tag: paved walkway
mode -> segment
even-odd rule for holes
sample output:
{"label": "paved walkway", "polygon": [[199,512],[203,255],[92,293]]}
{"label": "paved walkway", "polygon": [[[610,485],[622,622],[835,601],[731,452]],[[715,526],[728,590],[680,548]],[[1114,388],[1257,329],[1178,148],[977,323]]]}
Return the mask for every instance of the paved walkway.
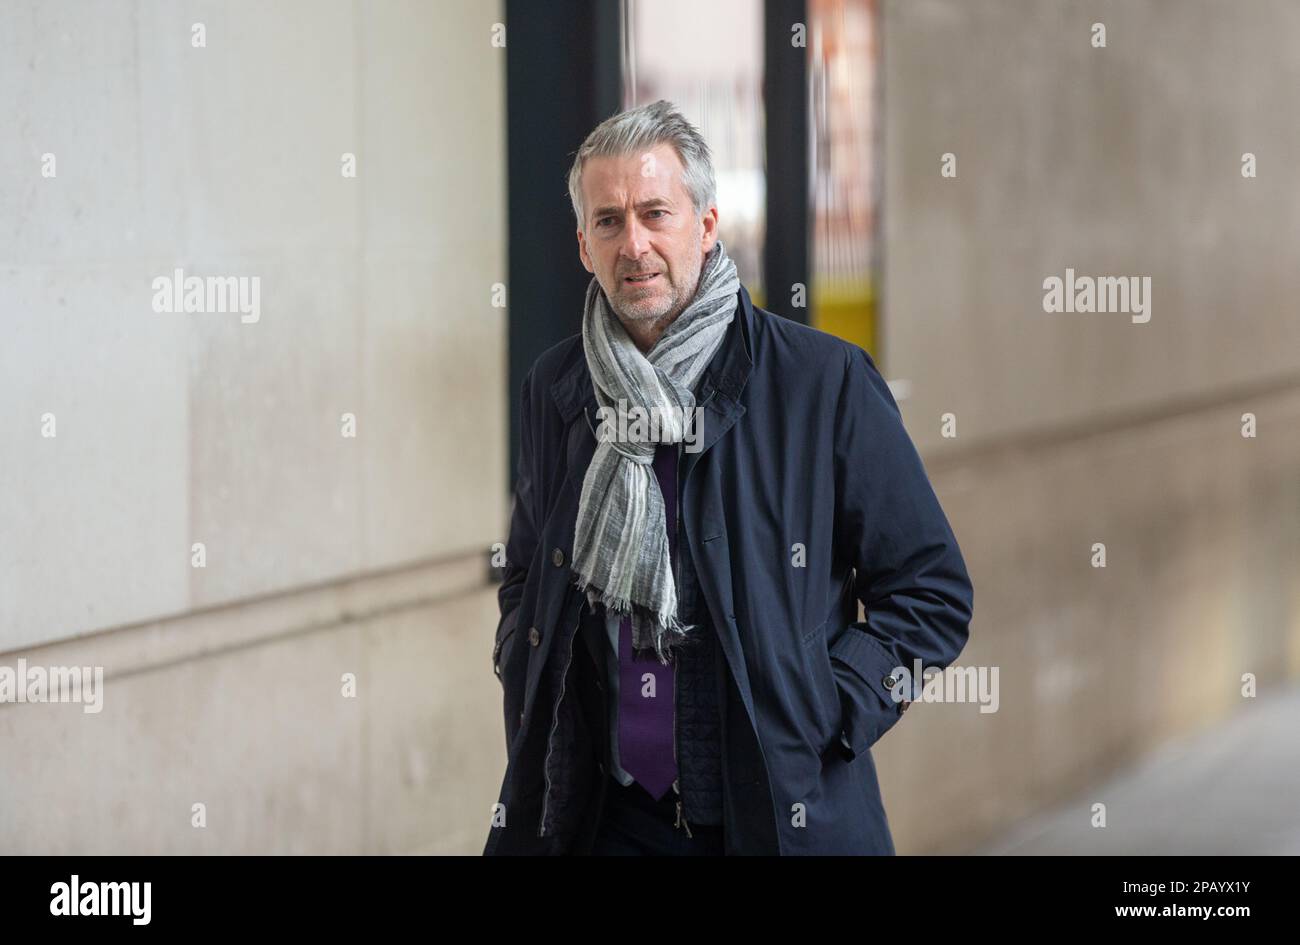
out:
{"label": "paved walkway", "polygon": [[[1072,802],[1018,824],[998,842],[970,852],[991,855],[1223,855],[1227,854],[1300,855],[1300,689],[1299,685],[1275,696],[1262,697],[1215,727],[1168,743],[1126,772],[1086,791]],[[1099,800],[1107,805],[1107,828],[1091,827],[1091,805]]]}

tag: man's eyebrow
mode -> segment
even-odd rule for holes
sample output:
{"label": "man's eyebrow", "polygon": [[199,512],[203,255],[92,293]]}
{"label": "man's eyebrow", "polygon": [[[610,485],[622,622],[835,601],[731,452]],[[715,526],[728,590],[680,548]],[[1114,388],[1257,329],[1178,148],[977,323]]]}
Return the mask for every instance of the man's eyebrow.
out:
{"label": "man's eyebrow", "polygon": [[[666,198],[656,197],[636,204],[635,209],[640,211],[662,207],[672,207],[672,202]],[[593,220],[609,215],[620,215],[624,208],[615,206],[604,206],[596,209],[593,213]]]}

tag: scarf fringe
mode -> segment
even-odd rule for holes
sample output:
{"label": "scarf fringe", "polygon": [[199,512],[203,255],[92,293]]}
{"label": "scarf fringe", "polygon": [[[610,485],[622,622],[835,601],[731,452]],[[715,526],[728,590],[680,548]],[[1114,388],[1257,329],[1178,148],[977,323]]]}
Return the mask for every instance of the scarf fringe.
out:
{"label": "scarf fringe", "polygon": [[689,633],[698,625],[684,623],[677,618],[676,614],[664,614],[652,610],[627,598],[609,595],[579,575],[575,575],[575,585],[584,592],[588,601],[592,606],[601,605],[607,613],[633,617],[633,641],[635,649],[647,649],[636,645],[638,623],[648,620],[653,624],[651,632],[654,652],[661,664],[667,665],[674,650],[687,642]]}

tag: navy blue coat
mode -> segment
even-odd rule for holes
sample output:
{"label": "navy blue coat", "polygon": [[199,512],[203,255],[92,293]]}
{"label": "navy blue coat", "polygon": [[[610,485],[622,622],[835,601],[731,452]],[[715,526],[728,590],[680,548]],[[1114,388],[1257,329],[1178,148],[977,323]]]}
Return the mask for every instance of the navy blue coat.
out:
{"label": "navy blue coat", "polygon": [[[723,729],[724,833],[727,854],[894,854],[870,748],[903,716],[895,668],[944,668],[954,661],[968,641],[974,594],[962,555],[891,394],[868,352],[853,344],[754,307],[742,286],[736,315],[699,388],[703,450],[682,453],[681,521],[724,658],[727,687]],[[492,663],[502,685],[508,760],[484,854],[571,854],[587,852],[606,786],[596,710],[584,699],[573,656],[586,603],[569,567],[581,484],[596,444],[597,405],[579,334],[540,355],[521,389],[521,450]],[[859,599],[867,619],[857,621]]]}

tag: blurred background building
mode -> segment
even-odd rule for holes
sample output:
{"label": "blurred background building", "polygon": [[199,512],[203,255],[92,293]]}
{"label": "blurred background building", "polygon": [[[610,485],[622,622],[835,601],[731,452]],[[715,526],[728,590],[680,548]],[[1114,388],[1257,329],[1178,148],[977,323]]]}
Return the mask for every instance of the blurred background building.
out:
{"label": "blurred background building", "polygon": [[[500,689],[489,663],[498,614],[489,552],[506,537],[523,373],[543,349],[577,330],[585,285],[564,180],[574,151],[594,124],[623,107],[669,97],[705,132],[717,160],[721,233],[758,303],[867,347],[889,379],[959,541],[976,589],[971,641],[958,664],[999,668],[1000,708],[920,703],[873,750],[899,852],[1299,853],[1300,607],[1300,130],[1291,101],[1300,73],[1300,10],[1290,1],[728,0],[520,0],[14,3],[0,9],[0,367],[0,664],[104,666],[103,712],[62,704],[0,704],[0,853],[480,853],[505,761]],[[1044,313],[1043,279],[1078,274],[1151,277],[1152,319],[1137,325],[1125,313]],[[261,315],[154,312],[151,280],[174,272],[261,277]]]}

